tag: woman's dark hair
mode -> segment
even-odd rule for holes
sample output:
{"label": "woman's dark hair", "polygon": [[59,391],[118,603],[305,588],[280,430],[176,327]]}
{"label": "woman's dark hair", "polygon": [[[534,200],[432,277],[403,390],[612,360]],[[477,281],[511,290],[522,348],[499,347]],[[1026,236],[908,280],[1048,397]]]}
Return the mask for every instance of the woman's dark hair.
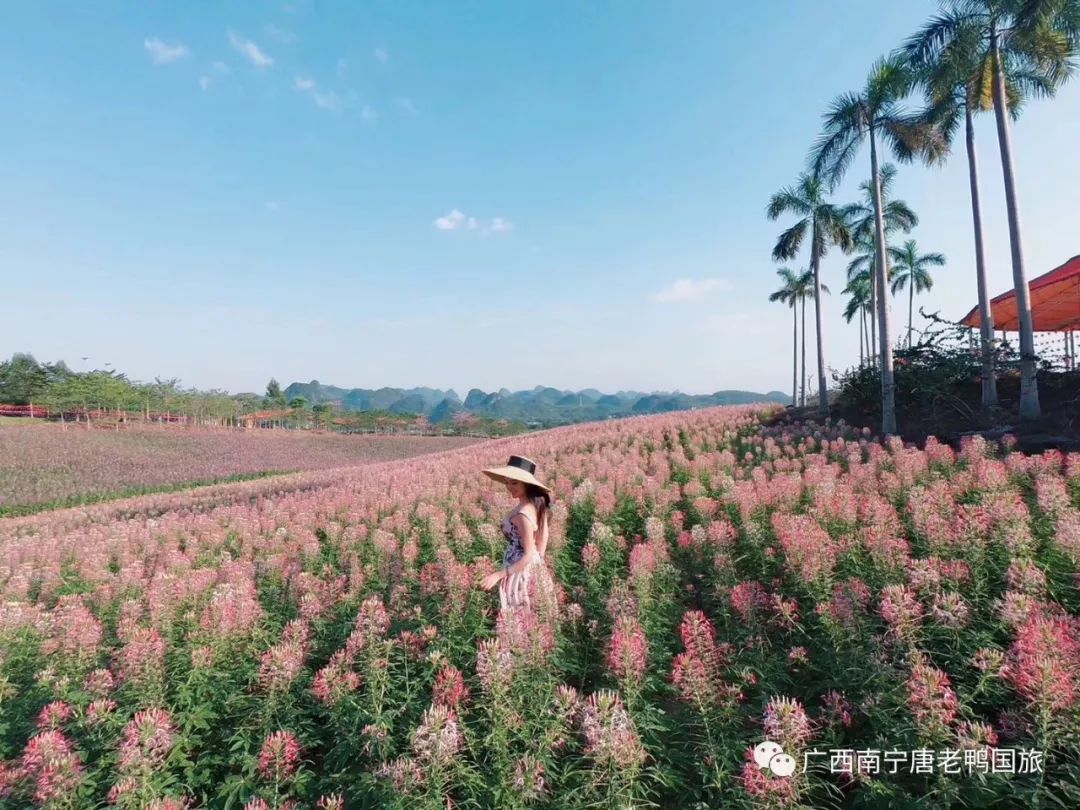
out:
{"label": "woman's dark hair", "polygon": [[544,524],[545,519],[547,512],[550,508],[551,500],[549,493],[534,484],[526,483],[526,494],[537,510],[537,529]]}

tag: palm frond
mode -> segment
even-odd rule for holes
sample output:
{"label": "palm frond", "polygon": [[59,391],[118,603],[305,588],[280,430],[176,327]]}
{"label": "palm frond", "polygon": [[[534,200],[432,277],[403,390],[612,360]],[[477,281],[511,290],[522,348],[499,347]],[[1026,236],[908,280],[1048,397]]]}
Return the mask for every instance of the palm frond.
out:
{"label": "palm frond", "polygon": [[797,255],[810,226],[809,219],[802,219],[782,233],[773,249],[772,256],[774,260],[781,260],[790,259]]}
{"label": "palm frond", "polygon": [[770,220],[776,220],[781,214],[789,213],[804,217],[809,216],[812,211],[810,206],[794,187],[788,186],[783,188],[771,197],[765,213]]}
{"label": "palm frond", "polygon": [[808,160],[812,173],[826,182],[831,191],[839,183],[858,150],[866,133],[866,124],[862,98],[854,93],[846,93],[836,98],[825,115],[824,133],[814,142]]}
{"label": "palm frond", "polygon": [[933,17],[918,31],[907,39],[901,49],[901,53],[914,65],[928,65],[936,62],[949,43],[955,39],[965,26],[971,24],[972,15],[961,10],[952,9],[943,11]]}

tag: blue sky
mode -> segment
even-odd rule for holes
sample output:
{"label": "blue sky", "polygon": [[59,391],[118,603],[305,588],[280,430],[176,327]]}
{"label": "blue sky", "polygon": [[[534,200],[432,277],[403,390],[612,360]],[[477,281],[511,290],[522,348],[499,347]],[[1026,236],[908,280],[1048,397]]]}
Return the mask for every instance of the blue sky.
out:
{"label": "blue sky", "polygon": [[[268,3],[27,3],[10,6],[0,33],[0,253],[6,314],[0,320],[0,355],[23,350],[82,369],[110,363],[136,379],[178,376],[187,385],[261,391],[269,377],[364,387],[428,385],[459,390],[534,387],[711,391],[724,388],[787,389],[790,385],[791,311],[766,299],[777,283],[770,247],[786,224],[763,216],[769,195],[797,177],[830,99],[862,85],[871,62],[916,29],[936,3],[839,0],[817,3],[616,2],[468,3],[281,1]],[[1027,263],[1032,278],[1079,253],[1074,203],[1080,160],[1071,134],[1080,115],[1080,80],[1053,100],[1032,102],[1013,132]],[[922,217],[914,239],[950,260],[923,305],[957,319],[976,302],[965,161],[958,152],[943,170],[901,167],[896,190]],[[997,142],[989,117],[978,126],[991,286],[996,295],[1011,284]],[[827,257],[826,351],[830,366],[845,368],[858,357],[857,332],[840,318],[845,257]],[[836,196],[847,202],[870,171],[864,152]]]}

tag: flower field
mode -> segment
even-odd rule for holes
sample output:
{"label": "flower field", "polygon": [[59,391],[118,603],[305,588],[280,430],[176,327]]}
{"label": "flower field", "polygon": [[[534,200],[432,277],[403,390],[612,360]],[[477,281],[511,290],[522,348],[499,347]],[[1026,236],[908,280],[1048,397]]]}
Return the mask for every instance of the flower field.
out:
{"label": "flower field", "polygon": [[[881,444],[841,426],[769,427],[753,408],[722,408],[575,426],[393,462],[234,484],[0,521],[0,808],[481,808],[1080,807],[1080,456],[1028,457],[973,440],[959,453],[931,441],[924,450]],[[514,452],[530,456],[556,494],[547,560],[558,585],[529,611],[496,616],[497,597],[475,586],[501,556],[507,493],[478,472]],[[768,739],[796,766],[754,761]]]}
{"label": "flower field", "polygon": [[322,434],[304,431],[183,429],[171,427],[128,427],[121,431],[89,431],[74,427],[64,430],[57,424],[28,424],[25,419],[21,424],[0,424],[0,516],[37,504],[68,504],[141,491],[262,473],[319,469],[404,458],[429,452],[465,446],[477,440],[468,438]]}

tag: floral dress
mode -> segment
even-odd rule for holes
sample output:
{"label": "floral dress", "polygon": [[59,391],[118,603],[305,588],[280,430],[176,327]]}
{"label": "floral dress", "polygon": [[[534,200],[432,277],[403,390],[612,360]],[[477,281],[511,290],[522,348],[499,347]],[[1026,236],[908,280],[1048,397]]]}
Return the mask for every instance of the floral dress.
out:
{"label": "floral dress", "polygon": [[[502,609],[509,607],[522,606],[529,607],[531,603],[531,596],[535,596],[535,588],[538,580],[543,584],[550,583],[550,575],[541,556],[534,550],[532,559],[521,573],[508,573],[499,585],[500,604]],[[536,532],[535,521],[518,507],[507,515],[502,524],[502,531],[507,540],[507,546],[503,556],[503,567],[507,568],[519,562],[525,555],[524,542],[511,518],[516,514],[520,514],[533,525]]]}

